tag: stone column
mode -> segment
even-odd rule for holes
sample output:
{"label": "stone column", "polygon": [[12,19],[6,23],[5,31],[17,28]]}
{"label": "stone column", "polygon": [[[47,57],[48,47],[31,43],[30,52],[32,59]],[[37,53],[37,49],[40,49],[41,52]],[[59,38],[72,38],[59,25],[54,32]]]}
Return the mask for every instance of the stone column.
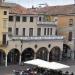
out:
{"label": "stone column", "polygon": [[34,53],[34,59],[36,59],[36,53]]}
{"label": "stone column", "polygon": [[49,60],[49,53],[48,51],[47,60],[48,62]]}
{"label": "stone column", "polygon": [[62,59],[62,51],[60,51],[60,56],[59,61],[63,60]]}
{"label": "stone column", "polygon": [[74,54],[75,52],[73,51],[71,51],[71,59],[74,60]]}
{"label": "stone column", "polygon": [[20,53],[19,60],[19,66],[21,63],[21,55]]}
{"label": "stone column", "polygon": [[5,60],[5,67],[7,67],[7,55],[6,53]]}

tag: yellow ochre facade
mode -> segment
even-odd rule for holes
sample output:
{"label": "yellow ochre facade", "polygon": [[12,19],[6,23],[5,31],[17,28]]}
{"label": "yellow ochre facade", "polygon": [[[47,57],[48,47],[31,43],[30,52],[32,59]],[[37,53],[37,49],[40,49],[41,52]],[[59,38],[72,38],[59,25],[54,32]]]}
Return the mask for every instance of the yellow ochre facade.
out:
{"label": "yellow ochre facade", "polygon": [[[0,6],[0,46],[3,46],[3,35],[7,36],[4,38],[7,38],[8,28],[8,20],[9,8],[5,6]],[[7,41],[6,42],[7,44]]]}

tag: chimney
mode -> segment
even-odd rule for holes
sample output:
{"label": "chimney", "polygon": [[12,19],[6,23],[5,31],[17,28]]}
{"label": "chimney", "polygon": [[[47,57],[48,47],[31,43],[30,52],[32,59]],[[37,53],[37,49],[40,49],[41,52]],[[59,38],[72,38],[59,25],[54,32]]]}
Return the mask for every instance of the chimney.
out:
{"label": "chimney", "polygon": [[32,9],[34,9],[34,6],[32,4]]}

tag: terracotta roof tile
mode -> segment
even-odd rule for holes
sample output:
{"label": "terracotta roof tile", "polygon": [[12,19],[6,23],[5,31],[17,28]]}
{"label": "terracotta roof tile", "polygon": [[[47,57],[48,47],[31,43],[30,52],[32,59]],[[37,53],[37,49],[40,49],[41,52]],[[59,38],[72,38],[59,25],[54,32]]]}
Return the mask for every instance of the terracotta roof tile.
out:
{"label": "terracotta roof tile", "polygon": [[75,5],[74,4],[70,5],[56,6],[50,6],[39,8],[25,8],[20,5],[16,4],[15,4],[11,7],[10,12],[11,13],[24,14],[39,14],[44,13],[52,15],[63,14],[68,14],[75,13]]}
{"label": "terracotta roof tile", "polygon": [[26,14],[27,9],[21,6],[22,5],[15,4],[14,7],[13,5],[9,11],[9,13],[13,13],[20,14]]}
{"label": "terracotta roof tile", "polygon": [[75,13],[75,5],[73,4],[74,5],[70,5],[58,6],[49,6],[42,8],[39,10],[38,11],[39,13],[42,12],[55,15],[56,14],[66,14]]}

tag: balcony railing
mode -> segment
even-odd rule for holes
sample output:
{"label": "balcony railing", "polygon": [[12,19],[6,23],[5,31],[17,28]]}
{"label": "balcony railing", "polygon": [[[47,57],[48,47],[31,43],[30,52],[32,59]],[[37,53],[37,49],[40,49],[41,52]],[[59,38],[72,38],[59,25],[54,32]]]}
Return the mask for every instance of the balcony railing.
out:
{"label": "balcony railing", "polygon": [[18,36],[11,36],[13,37],[9,37],[8,40],[27,40],[25,41],[34,40],[63,40],[63,36],[38,36],[40,37],[36,36],[30,37],[24,36],[26,37]]}
{"label": "balcony railing", "polygon": [[56,22],[52,21],[50,22],[37,22],[37,25],[56,25]]}

